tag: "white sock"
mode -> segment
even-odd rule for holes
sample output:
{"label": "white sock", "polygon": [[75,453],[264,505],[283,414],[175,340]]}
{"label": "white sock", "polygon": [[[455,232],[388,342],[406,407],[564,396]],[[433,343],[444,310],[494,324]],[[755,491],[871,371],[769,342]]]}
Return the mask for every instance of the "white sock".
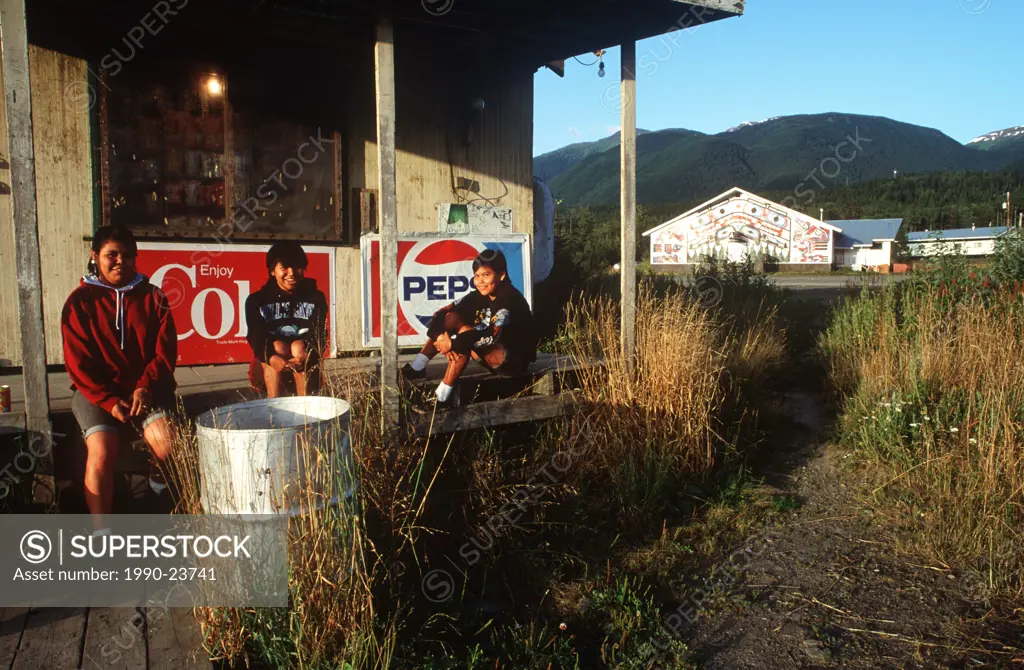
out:
{"label": "white sock", "polygon": [[424,370],[428,363],[430,359],[422,353],[416,355],[416,356],[409,366],[415,371],[420,371]]}
{"label": "white sock", "polygon": [[441,382],[437,388],[435,392],[437,398],[439,402],[446,402],[449,398],[453,390],[453,387]]}

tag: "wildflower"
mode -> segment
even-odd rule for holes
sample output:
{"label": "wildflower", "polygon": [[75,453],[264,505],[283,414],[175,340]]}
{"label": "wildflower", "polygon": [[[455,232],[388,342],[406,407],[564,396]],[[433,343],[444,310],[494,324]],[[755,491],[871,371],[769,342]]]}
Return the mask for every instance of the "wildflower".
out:
{"label": "wildflower", "polygon": [[926,416],[923,417],[924,421],[930,421],[930,417]]}
{"label": "wildflower", "polygon": [[563,622],[559,624],[559,629],[562,631],[566,631],[568,627],[566,623]]}
{"label": "wildflower", "polygon": [[883,406],[887,408],[893,407],[892,406],[892,404],[887,402],[882,404],[884,405]]}
{"label": "wildflower", "polygon": [[952,433],[957,433],[959,432],[959,428],[955,427],[950,427],[949,431]]}
{"label": "wildflower", "polygon": [[908,425],[912,428],[916,428],[920,426],[920,424],[916,423],[911,423]]}
{"label": "wildflower", "polygon": [[974,438],[969,438],[969,444],[977,444],[977,440]]}

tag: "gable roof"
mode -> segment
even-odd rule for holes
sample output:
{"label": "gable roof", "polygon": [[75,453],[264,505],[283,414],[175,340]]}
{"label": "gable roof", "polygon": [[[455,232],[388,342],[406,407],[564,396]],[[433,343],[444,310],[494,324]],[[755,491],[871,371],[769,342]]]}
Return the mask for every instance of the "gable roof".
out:
{"label": "gable roof", "polygon": [[935,241],[937,237],[945,241],[975,239],[995,238],[1004,234],[1010,229],[1004,225],[994,227],[982,227],[970,229],[958,229],[912,232],[907,234],[908,242],[922,242]]}
{"label": "gable roof", "polygon": [[874,242],[895,241],[896,236],[903,222],[902,218],[896,219],[842,220],[831,220],[830,223],[841,227],[842,232],[836,235],[834,244],[835,248],[851,249],[858,246],[872,246]]}
{"label": "gable roof", "polygon": [[745,197],[766,204],[774,209],[780,210],[794,217],[798,216],[809,218],[816,221],[824,227],[838,233],[841,229],[827,222],[819,221],[813,217],[796,211],[762,197],[758,196],[738,187],[734,187],[711,199],[659,225],[644,232],[643,236],[647,237],[687,217],[735,197]]}

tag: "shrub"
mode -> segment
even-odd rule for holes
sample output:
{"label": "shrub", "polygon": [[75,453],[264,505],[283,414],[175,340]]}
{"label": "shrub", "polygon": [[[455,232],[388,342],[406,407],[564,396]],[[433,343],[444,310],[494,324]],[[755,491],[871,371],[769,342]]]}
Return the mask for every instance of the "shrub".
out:
{"label": "shrub", "polygon": [[893,521],[916,549],[945,564],[965,567],[984,575],[987,592],[1021,597],[1024,587],[1018,569],[1024,548],[1019,534],[1024,522],[1021,494],[1024,486],[1024,360],[1018,353],[1024,344],[1024,297],[1012,290],[972,293],[951,273],[948,283],[914,285],[856,299],[843,305],[820,343],[834,386],[846,396],[839,428],[840,440],[883,468],[885,478],[874,494],[879,510]]}
{"label": "shrub", "polygon": [[1008,284],[1020,282],[1024,282],[1024,229],[1014,228],[996,240],[995,252],[991,267],[991,272],[995,280],[1001,283]]}

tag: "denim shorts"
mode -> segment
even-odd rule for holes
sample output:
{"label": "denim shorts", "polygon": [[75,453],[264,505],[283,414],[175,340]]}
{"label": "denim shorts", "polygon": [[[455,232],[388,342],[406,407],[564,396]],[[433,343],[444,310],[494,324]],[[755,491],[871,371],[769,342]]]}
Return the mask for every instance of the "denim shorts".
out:
{"label": "denim shorts", "polygon": [[161,418],[169,418],[175,405],[174,394],[154,394],[151,409],[144,415],[130,418],[128,422],[123,423],[101,408],[89,402],[77,389],[72,398],[72,411],[82,431],[83,437],[87,438],[94,433],[101,432],[110,432],[119,434],[126,428],[130,426],[136,427],[140,435],[150,423]]}

